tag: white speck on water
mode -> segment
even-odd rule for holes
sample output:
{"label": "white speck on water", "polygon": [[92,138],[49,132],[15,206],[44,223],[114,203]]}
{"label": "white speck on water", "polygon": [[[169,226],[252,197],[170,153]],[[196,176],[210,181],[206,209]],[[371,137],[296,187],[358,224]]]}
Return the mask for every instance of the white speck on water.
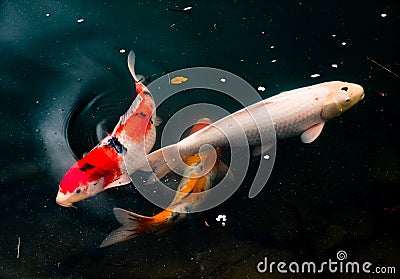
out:
{"label": "white speck on water", "polygon": [[50,17],[52,15],[50,13],[46,13],[46,17]]}
{"label": "white speck on water", "polygon": [[226,81],[226,79],[224,78],[220,78],[220,81],[223,83],[227,82]]}
{"label": "white speck on water", "polygon": [[216,221],[221,222],[219,221],[226,222],[227,220],[226,215],[222,215],[220,213],[216,219]]}
{"label": "white speck on water", "polygon": [[244,59],[240,59],[240,62],[244,62]]}
{"label": "white speck on water", "polygon": [[121,54],[126,52],[126,50],[122,48],[122,49],[119,50],[119,51]]}
{"label": "white speck on water", "polygon": [[316,78],[320,76],[320,74],[313,74],[309,77],[314,78]]}
{"label": "white speck on water", "polygon": [[336,37],[336,34],[332,34],[332,37]]}
{"label": "white speck on water", "polygon": [[273,59],[272,61],[271,59],[271,63],[273,63],[277,62],[277,59]]}
{"label": "white speck on water", "polygon": [[333,64],[331,65],[333,68],[337,68],[339,66],[337,64]]}
{"label": "white speck on water", "polygon": [[387,17],[387,14],[386,13],[382,13],[381,16],[383,18]]}
{"label": "white speck on water", "polygon": [[186,7],[182,10],[187,11],[192,9],[192,7],[190,6]]}
{"label": "white speck on water", "polygon": [[260,85],[257,89],[258,91],[263,92],[266,90],[265,87],[261,86]]}
{"label": "white speck on water", "polygon": [[77,18],[77,23],[82,23],[86,20],[83,18],[79,18],[78,20]]}
{"label": "white speck on water", "polygon": [[270,48],[273,49],[276,47],[273,45],[271,45]]}
{"label": "white speck on water", "polygon": [[262,157],[266,160],[270,159],[270,156],[267,154]]}
{"label": "white speck on water", "polygon": [[340,43],[344,46],[348,43],[345,42]]}

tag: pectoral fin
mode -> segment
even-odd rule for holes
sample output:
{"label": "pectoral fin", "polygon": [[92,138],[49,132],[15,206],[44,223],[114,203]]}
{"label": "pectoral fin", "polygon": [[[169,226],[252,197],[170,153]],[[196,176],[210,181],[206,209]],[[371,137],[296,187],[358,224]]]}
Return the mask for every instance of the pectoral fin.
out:
{"label": "pectoral fin", "polygon": [[130,179],[129,175],[125,174],[123,174],[120,178],[114,181],[106,186],[105,189],[108,189],[113,187],[117,187],[131,183],[131,179]]}
{"label": "pectoral fin", "polygon": [[324,126],[324,123],[320,123],[311,127],[302,133],[301,137],[301,141],[304,143],[310,143],[314,141],[320,134]]}

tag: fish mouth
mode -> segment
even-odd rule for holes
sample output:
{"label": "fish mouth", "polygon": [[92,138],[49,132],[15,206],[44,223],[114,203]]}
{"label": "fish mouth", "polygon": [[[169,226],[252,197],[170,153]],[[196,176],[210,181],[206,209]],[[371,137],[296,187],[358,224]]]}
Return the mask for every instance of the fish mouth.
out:
{"label": "fish mouth", "polygon": [[60,201],[57,201],[56,199],[57,204],[64,207],[72,207],[72,203],[68,203]]}
{"label": "fish mouth", "polygon": [[71,202],[67,202],[64,198],[63,200],[63,197],[59,195],[61,194],[59,193],[56,198],[56,203],[61,206],[66,207],[72,207],[72,203]]}

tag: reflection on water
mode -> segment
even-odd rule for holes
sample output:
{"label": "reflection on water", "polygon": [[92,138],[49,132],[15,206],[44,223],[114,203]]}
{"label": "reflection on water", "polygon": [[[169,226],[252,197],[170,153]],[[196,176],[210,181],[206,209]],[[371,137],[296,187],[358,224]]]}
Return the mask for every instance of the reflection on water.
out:
{"label": "reflection on water", "polygon": [[[399,79],[371,62],[368,57],[396,73],[400,72],[398,57],[399,43],[395,35],[399,25],[399,6],[390,1],[380,1],[361,8],[355,3],[328,3],[317,1],[282,3],[259,1],[245,1],[193,3],[192,14],[167,11],[187,7],[167,1],[125,1],[117,3],[106,1],[43,1],[39,2],[17,1],[0,2],[0,123],[2,130],[0,141],[2,159],[0,163],[0,278],[24,278],[36,276],[48,278],[85,277],[178,278],[257,278],[256,265],[265,256],[276,261],[299,261],[335,258],[337,251],[344,249],[352,260],[367,261],[383,266],[399,266],[399,213],[398,188],[400,182],[398,137]],[[277,161],[268,184],[256,199],[248,200],[247,195],[254,170],[250,168],[247,179],[237,193],[221,206],[193,216],[164,234],[143,237],[104,249],[96,248],[107,234],[118,226],[111,209],[118,206],[147,216],[160,212],[130,186],[114,189],[78,204],[78,208],[61,208],[54,203],[59,180],[76,159],[93,147],[104,133],[111,130],[136,95],[126,63],[126,54],[120,49],[134,49],[138,55],[137,71],[147,77],[156,78],[164,73],[190,66],[205,66],[221,68],[243,77],[256,88],[266,88],[260,94],[265,98],[284,90],[329,80],[346,80],[363,84],[367,97],[351,112],[327,124],[320,138],[312,145],[303,145],[296,137],[279,143]],[[189,94],[188,99],[170,101],[171,108],[196,98]],[[220,213],[227,216],[226,227],[215,219]],[[162,117],[168,118],[169,107],[160,109]],[[274,272],[270,277],[284,278]],[[254,157],[250,166],[258,165]],[[17,258],[18,237],[20,257]]]}

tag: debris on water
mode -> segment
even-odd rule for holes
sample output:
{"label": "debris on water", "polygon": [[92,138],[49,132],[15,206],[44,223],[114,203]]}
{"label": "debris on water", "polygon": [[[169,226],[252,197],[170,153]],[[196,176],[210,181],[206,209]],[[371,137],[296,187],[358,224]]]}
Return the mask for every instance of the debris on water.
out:
{"label": "debris on water", "polygon": [[207,221],[204,221],[205,224],[208,228],[209,226],[209,225]]}
{"label": "debris on water", "polygon": [[273,45],[271,45],[270,48],[273,49],[276,47]]}
{"label": "debris on water", "polygon": [[226,215],[222,215],[220,213],[216,219],[216,221],[221,222],[219,221],[226,222],[227,220]]}
{"label": "debris on water", "polygon": [[332,37],[336,37],[336,34],[332,34]]}
{"label": "debris on water", "polygon": [[314,78],[320,77],[320,74],[313,74],[309,77]]}
{"label": "debris on water", "polygon": [[167,11],[177,12],[184,13],[191,15],[192,15],[192,8],[193,7],[189,6],[187,7],[186,7],[180,10],[180,9],[171,8],[167,8]]}
{"label": "debris on water", "polygon": [[262,157],[266,160],[270,159],[270,156],[267,154]]}
{"label": "debris on water", "polygon": [[400,78],[400,75],[396,73],[388,68],[384,66],[380,63],[376,61],[375,60],[368,57],[367,56],[367,60],[368,60],[381,68],[391,74],[397,77],[398,78]]}
{"label": "debris on water", "polygon": [[173,28],[177,25],[174,23],[169,26],[172,28]]}
{"label": "debris on water", "polygon": [[273,59],[272,61],[271,59],[271,63],[273,63],[277,62],[277,59]]}
{"label": "debris on water", "polygon": [[258,91],[263,92],[266,90],[265,87],[261,86],[260,85],[257,89]]}
{"label": "debris on water", "polygon": [[126,52],[127,51],[123,48],[118,51],[122,54]]}
{"label": "debris on water", "polygon": [[226,81],[226,79],[224,78],[220,78],[220,81],[223,83],[227,82]]}
{"label": "debris on water", "polygon": [[78,20],[77,18],[77,23],[82,23],[86,20],[83,18],[79,18]]}
{"label": "debris on water", "polygon": [[383,18],[387,17],[387,14],[386,13],[382,13],[381,16]]}
{"label": "debris on water", "polygon": [[46,13],[46,17],[50,17],[52,15],[50,13]]}
{"label": "debris on water", "polygon": [[175,77],[170,80],[170,84],[175,84],[173,85],[181,84],[187,81],[189,79],[183,76],[177,76]]}
{"label": "debris on water", "polygon": [[336,64],[332,64],[330,65],[334,68],[337,68],[339,66]]}
{"label": "debris on water", "polygon": [[340,43],[344,46],[348,43],[345,42]]}

